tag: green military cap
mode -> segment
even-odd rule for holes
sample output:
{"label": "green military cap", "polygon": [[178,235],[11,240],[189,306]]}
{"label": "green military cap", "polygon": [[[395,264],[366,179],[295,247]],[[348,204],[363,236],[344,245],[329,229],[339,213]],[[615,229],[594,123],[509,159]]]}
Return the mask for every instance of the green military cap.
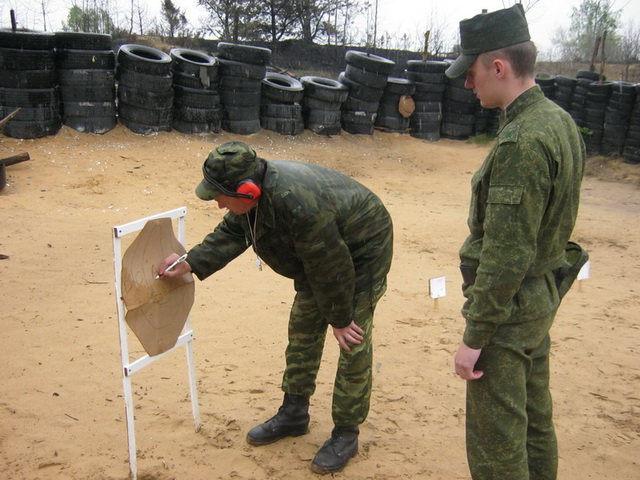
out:
{"label": "green military cap", "polygon": [[496,50],[531,40],[523,6],[519,2],[511,7],[493,12],[480,14],[460,22],[461,54],[445,72],[449,78],[455,78],[464,74],[475,61],[479,54]]}
{"label": "green military cap", "polygon": [[256,170],[258,157],[253,149],[243,142],[233,141],[222,144],[210,152],[203,166],[203,174],[204,178],[195,190],[197,196],[203,200],[211,200],[228,190],[233,190],[238,182],[252,176]]}

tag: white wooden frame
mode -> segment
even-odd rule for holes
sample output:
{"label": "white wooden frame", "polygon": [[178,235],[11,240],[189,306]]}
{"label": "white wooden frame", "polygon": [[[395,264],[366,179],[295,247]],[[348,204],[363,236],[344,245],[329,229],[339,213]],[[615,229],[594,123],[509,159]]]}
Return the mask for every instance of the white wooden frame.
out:
{"label": "white wooden frame", "polygon": [[178,233],[178,241],[185,246],[185,217],[187,213],[186,206],[175,209],[112,228],[113,240],[115,280],[115,285],[123,378],[123,383],[128,441],[130,470],[132,479],[137,480],[137,465],[133,399],[131,381],[131,376],[138,371],[181,346],[185,345],[193,415],[196,432],[200,430],[201,424],[199,410],[192,343],[195,338],[188,315],[184,328],[175,345],[164,353],[154,356],[146,355],[130,362],[127,332],[127,324],[125,318],[125,307],[122,295],[122,237],[142,230],[149,220],[167,217],[173,220],[177,219]]}

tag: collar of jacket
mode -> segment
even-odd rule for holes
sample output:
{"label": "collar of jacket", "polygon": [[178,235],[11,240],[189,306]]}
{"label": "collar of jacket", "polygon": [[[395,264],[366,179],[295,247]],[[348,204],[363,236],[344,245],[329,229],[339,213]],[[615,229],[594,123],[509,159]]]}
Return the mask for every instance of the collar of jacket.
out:
{"label": "collar of jacket", "polygon": [[508,106],[506,110],[502,111],[500,115],[499,129],[498,134],[503,130],[506,125],[519,115],[532,104],[544,99],[545,97],[539,85],[535,85],[524,92],[519,96]]}

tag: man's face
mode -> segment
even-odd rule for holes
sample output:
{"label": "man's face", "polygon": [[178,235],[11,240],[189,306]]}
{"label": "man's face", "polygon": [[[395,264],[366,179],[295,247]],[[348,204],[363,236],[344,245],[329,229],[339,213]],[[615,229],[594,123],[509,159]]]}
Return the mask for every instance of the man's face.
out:
{"label": "man's face", "polygon": [[465,83],[465,88],[473,90],[480,102],[482,107],[487,108],[493,108],[500,107],[499,96],[499,87],[497,79],[495,62],[492,62],[488,65],[481,54],[467,71]]}
{"label": "man's face", "polygon": [[233,213],[237,215],[242,215],[248,212],[256,206],[257,200],[251,202],[247,202],[241,198],[233,197],[228,196],[223,194],[220,194],[214,199],[217,203],[219,208],[222,209],[226,208]]}

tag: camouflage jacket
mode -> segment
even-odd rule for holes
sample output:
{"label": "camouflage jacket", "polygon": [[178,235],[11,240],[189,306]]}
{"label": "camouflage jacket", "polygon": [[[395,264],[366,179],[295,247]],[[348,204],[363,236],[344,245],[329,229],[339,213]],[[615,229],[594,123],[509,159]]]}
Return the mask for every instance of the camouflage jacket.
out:
{"label": "camouflage jacket", "polygon": [[331,325],[341,328],[351,323],[354,294],[369,290],[371,286],[385,278],[390,268],[392,253],[392,224],[390,216],[379,198],[364,186],[346,175],[320,166],[279,160],[268,161],[258,207],[247,215],[226,214],[222,222],[203,241],[188,252],[188,261],[197,277],[202,280],[221,269],[251,246],[265,263],[278,273],[294,280],[295,290],[312,290],[320,310]]}
{"label": "camouflage jacket", "polygon": [[580,133],[570,115],[545,97],[539,87],[535,86],[520,95],[501,115],[498,136],[492,149],[472,180],[472,196],[468,221],[470,233],[460,250],[461,263],[478,267],[475,284],[465,289],[466,302],[461,310],[467,322],[463,342],[471,348],[482,348],[502,323],[533,320],[552,313],[559,303],[557,292],[549,280],[552,270],[563,264],[565,246],[572,232],[577,214],[585,160],[585,147]]}

